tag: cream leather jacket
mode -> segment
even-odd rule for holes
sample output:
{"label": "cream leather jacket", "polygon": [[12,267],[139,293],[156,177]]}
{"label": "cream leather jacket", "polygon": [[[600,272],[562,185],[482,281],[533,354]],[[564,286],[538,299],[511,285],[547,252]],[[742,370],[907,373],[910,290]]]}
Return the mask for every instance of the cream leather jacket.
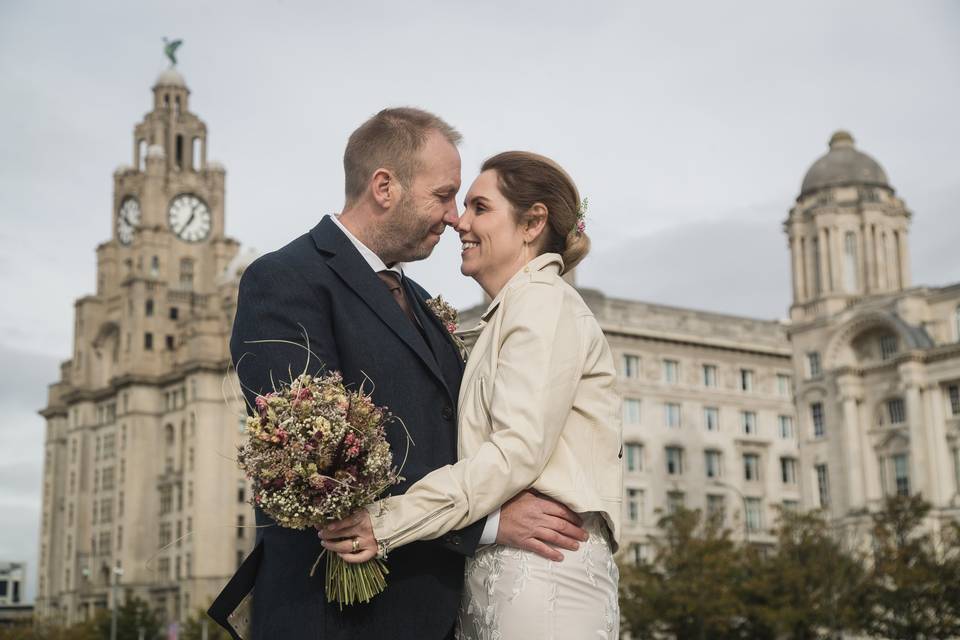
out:
{"label": "cream leather jacket", "polygon": [[609,524],[615,548],[620,535],[622,487],[621,444],[621,409],[614,387],[615,369],[611,352],[598,323],[576,290],[560,277],[563,265],[560,255],[548,252],[532,260],[506,284],[482,316],[479,335],[468,360],[459,394],[458,463],[435,470],[410,487],[405,494],[380,500],[368,507],[381,553],[416,540],[435,538],[483,518],[523,489],[532,488],[561,502],[577,513],[599,512]]}

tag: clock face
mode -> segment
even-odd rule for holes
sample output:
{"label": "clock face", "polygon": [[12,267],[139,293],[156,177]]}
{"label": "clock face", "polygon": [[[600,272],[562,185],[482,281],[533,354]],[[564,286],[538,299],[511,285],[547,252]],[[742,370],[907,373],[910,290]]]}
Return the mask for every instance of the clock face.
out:
{"label": "clock face", "polygon": [[139,203],[136,198],[131,196],[125,198],[122,202],[118,212],[117,223],[117,237],[120,243],[124,245],[129,245],[132,241],[136,230],[139,226],[141,217],[141,212]]}
{"label": "clock face", "polygon": [[211,230],[211,213],[207,205],[197,196],[190,194],[183,194],[176,197],[171,201],[168,214],[168,219],[171,230],[181,239],[188,242],[199,242],[204,240],[208,237]]}

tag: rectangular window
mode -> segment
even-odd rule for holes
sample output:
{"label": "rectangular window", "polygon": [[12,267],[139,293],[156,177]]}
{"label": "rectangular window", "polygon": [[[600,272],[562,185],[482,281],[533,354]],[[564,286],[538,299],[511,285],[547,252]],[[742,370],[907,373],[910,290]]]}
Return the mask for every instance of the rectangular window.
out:
{"label": "rectangular window", "polygon": [[623,377],[631,379],[636,379],[640,377],[640,360],[639,356],[631,354],[624,354],[622,357],[622,369]]}
{"label": "rectangular window", "polygon": [[723,519],[725,512],[725,499],[723,495],[713,494],[707,494],[707,514],[709,518],[718,518]]}
{"label": "rectangular window", "polygon": [[245,519],[243,515],[237,515],[237,533],[236,535],[238,539],[243,539],[245,536]]}
{"label": "rectangular window", "polygon": [[781,439],[794,439],[794,433],[793,418],[790,416],[779,415],[778,418],[779,433]]}
{"label": "rectangular window", "polygon": [[626,468],[627,472],[639,472],[643,470],[643,445],[638,443],[627,443],[625,446],[626,462]]}
{"label": "rectangular window", "polygon": [[894,356],[898,350],[897,338],[893,335],[888,335],[880,337],[880,342],[881,360],[887,360]]}
{"label": "rectangular window", "polygon": [[740,369],[740,389],[747,392],[752,391],[754,386],[754,372],[749,369]]}
{"label": "rectangular window", "polygon": [[859,278],[857,254],[857,241],[855,232],[846,232],[844,236],[844,280],[845,290],[850,293],[856,293],[859,289]]}
{"label": "rectangular window", "polygon": [[669,384],[676,384],[678,381],[678,375],[679,365],[677,361],[673,360],[664,360],[663,363],[664,381]]}
{"label": "rectangular window", "polygon": [[960,415],[960,385],[952,385],[948,387],[948,393],[952,416]]}
{"label": "rectangular window", "polygon": [[795,485],[797,482],[797,463],[796,459],[788,457],[782,457],[780,460],[782,481],[784,484]]}
{"label": "rectangular window", "polygon": [[714,365],[703,365],[703,383],[705,387],[712,388],[717,386],[717,367]]}
{"label": "rectangular window", "polygon": [[237,503],[244,503],[246,500],[246,485],[244,480],[238,480],[237,487]]}
{"label": "rectangular window", "polygon": [[178,320],[179,315],[178,317],[179,312],[177,307],[170,307],[169,310],[169,319],[172,320]]}
{"label": "rectangular window", "polygon": [[825,436],[825,429],[823,407],[822,403],[817,402],[810,405],[814,437],[821,438]]}
{"label": "rectangular window", "polygon": [[705,470],[707,478],[717,478],[722,477],[722,452],[715,450],[707,450],[705,453]]}
{"label": "rectangular window", "polygon": [[808,373],[809,377],[816,377],[821,375],[822,371],[821,372],[820,354],[817,352],[810,352],[807,354],[808,368]]}
{"label": "rectangular window", "polygon": [[672,491],[667,493],[667,505],[669,514],[673,514],[684,507],[685,501],[685,493],[677,491]]}
{"label": "rectangular window", "polygon": [[895,479],[896,485],[896,491],[898,496],[910,496],[910,487],[908,461],[908,457],[904,453],[893,457]]}
{"label": "rectangular window", "polygon": [[742,411],[741,416],[742,430],[745,435],[757,435],[758,432],[757,427],[756,413],[751,411]]}
{"label": "rectangular window", "polygon": [[681,408],[679,404],[675,403],[665,403],[665,423],[667,427],[674,428],[679,428],[681,425]]}
{"label": "rectangular window", "polygon": [[777,374],[777,384],[778,394],[782,397],[789,397],[791,391],[790,376],[783,374]]}
{"label": "rectangular window", "polygon": [[643,524],[644,520],[644,491],[640,489],[629,488],[627,491],[627,511],[628,521],[634,524]]}
{"label": "rectangular window", "polygon": [[747,529],[751,532],[757,532],[762,530],[763,526],[763,518],[762,501],[758,498],[746,498],[746,517]]}
{"label": "rectangular window", "polygon": [[820,464],[815,467],[816,472],[819,501],[820,507],[824,509],[828,509],[830,505],[830,493],[828,471],[826,464]]}
{"label": "rectangular window", "polygon": [[901,424],[906,422],[906,418],[905,405],[903,399],[897,397],[896,399],[892,399],[887,402],[889,418],[891,424]]}
{"label": "rectangular window", "polygon": [[175,346],[175,339],[173,335],[165,335],[165,345],[167,350],[170,351],[174,350]]}
{"label": "rectangular window", "polygon": [[153,337],[152,333],[144,333],[144,349],[148,351],[153,350]]}
{"label": "rectangular window", "polygon": [[160,489],[160,513],[163,514],[169,513],[172,509],[172,486],[165,486]]}
{"label": "rectangular window", "polygon": [[760,480],[760,475],[759,456],[756,454],[744,454],[743,458],[744,462],[744,477],[746,481],[751,481],[755,482]]}
{"label": "rectangular window", "polygon": [[789,513],[795,514],[799,512],[799,502],[795,500],[784,500],[782,504],[784,512]]}
{"label": "rectangular window", "polygon": [[682,475],[683,471],[683,449],[679,447],[666,447],[666,465],[668,475]]}
{"label": "rectangular window", "polygon": [[707,431],[719,431],[720,426],[719,423],[719,409],[715,407],[704,407],[704,424]]}
{"label": "rectangular window", "polygon": [[640,424],[641,420],[641,415],[640,411],[641,407],[641,403],[639,399],[625,398],[623,402],[623,420],[624,424]]}

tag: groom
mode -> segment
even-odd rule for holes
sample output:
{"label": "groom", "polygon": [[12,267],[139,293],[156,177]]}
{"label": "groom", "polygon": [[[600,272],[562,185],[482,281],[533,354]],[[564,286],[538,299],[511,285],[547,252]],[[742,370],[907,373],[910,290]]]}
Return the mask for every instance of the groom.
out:
{"label": "groom", "polygon": [[[270,391],[273,380],[289,378],[289,371],[304,371],[307,355],[303,348],[281,343],[255,344],[258,340],[285,340],[302,345],[309,338],[311,371],[339,370],[347,384],[371,390],[374,403],[386,406],[404,422],[413,442],[401,474],[405,479],[391,491],[399,494],[432,470],[457,461],[457,399],[464,365],[457,349],[424,302],[431,296],[403,273],[403,263],[428,258],[447,226],[458,223],[456,196],[460,186],[459,133],[440,118],[415,108],[381,110],[352,133],[344,154],[346,204],[340,216],[326,216],[310,232],[249,265],[241,280],[230,351],[250,407],[257,393]],[[326,603],[322,568],[311,578],[310,566],[322,549],[316,532],[279,528],[257,509],[257,545],[210,609],[211,616],[238,637],[225,618],[253,588],[252,637],[258,640],[374,640],[393,639],[440,640],[451,639],[462,588],[464,560],[481,544],[495,542],[532,551],[556,561],[563,558],[556,548],[574,549],[577,541],[586,539],[578,517],[565,507],[525,491],[485,520],[439,539],[411,544],[390,553],[388,588],[367,604],[340,607]],[[406,433],[400,427],[387,431],[398,464],[406,448]]]}

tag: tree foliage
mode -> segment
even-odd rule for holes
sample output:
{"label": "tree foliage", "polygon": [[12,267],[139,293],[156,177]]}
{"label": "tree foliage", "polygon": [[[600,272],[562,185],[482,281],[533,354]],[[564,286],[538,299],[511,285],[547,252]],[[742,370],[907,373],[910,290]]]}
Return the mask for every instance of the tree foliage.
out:
{"label": "tree foliage", "polygon": [[753,640],[809,640],[839,637],[843,634],[865,634],[878,637],[919,640],[960,637],[960,522],[929,523],[929,505],[918,497],[888,499],[882,511],[873,515],[871,535],[866,546],[847,546],[841,530],[833,530],[820,512],[782,514],[776,530],[776,544],[771,547],[737,544],[718,522],[704,521],[698,511],[681,510],[660,520],[653,560],[621,568],[621,609],[624,630],[637,639],[670,638],[684,640],[749,638]]}

